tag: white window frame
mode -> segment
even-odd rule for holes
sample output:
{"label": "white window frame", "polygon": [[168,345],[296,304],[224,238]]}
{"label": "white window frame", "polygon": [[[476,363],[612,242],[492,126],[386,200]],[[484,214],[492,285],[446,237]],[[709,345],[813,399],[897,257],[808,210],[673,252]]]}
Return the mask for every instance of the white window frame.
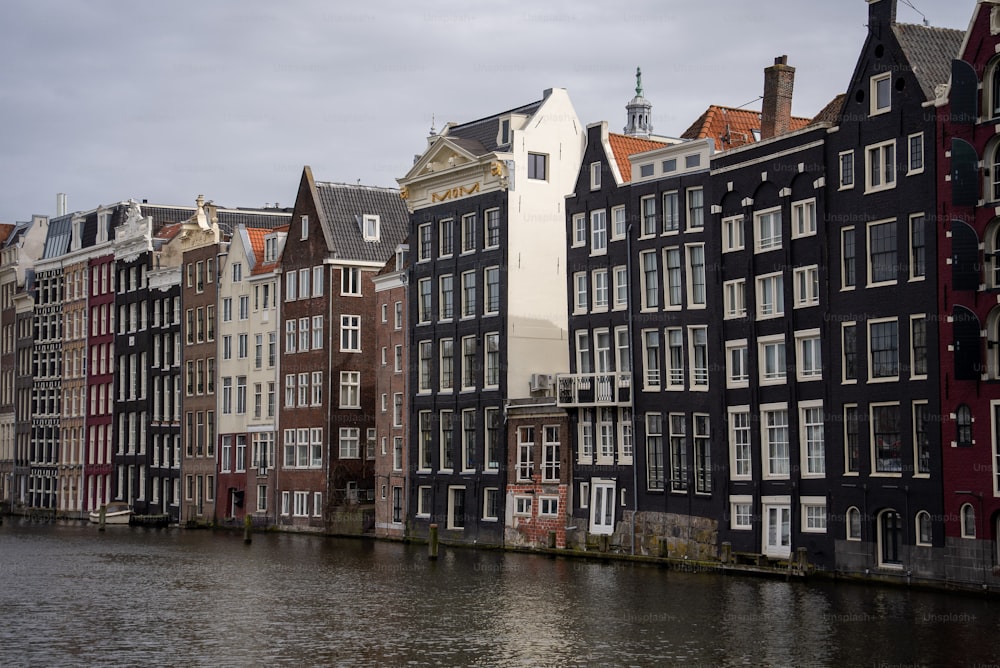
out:
{"label": "white window frame", "polygon": [[[827,505],[825,497],[815,496],[802,496],[800,499],[800,510],[801,526],[800,528],[803,533],[826,533],[828,524]],[[821,519],[822,526],[818,526],[820,517],[809,517],[809,510],[822,509],[822,515]]]}
{"label": "white window frame", "polygon": [[[892,72],[887,72],[876,74],[870,77],[869,100],[870,102],[869,115],[872,116],[890,112],[892,107],[892,87],[891,80]],[[886,89],[888,97],[884,106],[879,106],[878,91],[879,85],[883,82],[887,83]]]}
{"label": "white window frame", "polygon": [[[801,382],[822,380],[823,376],[821,335],[819,328],[814,329],[795,331],[796,359],[796,379]],[[806,354],[806,341],[814,341],[816,346],[816,352],[818,359],[807,360]],[[818,368],[813,368],[813,365],[818,363]]]}
{"label": "white window frame", "polygon": [[[898,163],[898,157],[896,151],[896,140],[892,139],[866,146],[864,151],[865,163],[865,195],[895,188],[896,184],[896,167]],[[876,153],[878,157],[877,171],[872,169],[872,158]],[[886,164],[891,153],[891,166]]]}
{"label": "white window frame", "polygon": [[[783,240],[783,218],[780,206],[754,212],[754,252],[759,253],[782,249]],[[772,226],[767,237],[763,237],[762,224],[766,218]],[[776,225],[776,232],[773,226]]]}
{"label": "white window frame", "polygon": [[[800,469],[802,478],[824,478],[826,474],[826,442],[825,423],[822,400],[799,401],[798,408]],[[822,462],[814,469],[810,467],[808,430],[809,426],[819,427],[819,446],[822,451]],[[807,415],[809,411],[814,411],[819,408],[819,422],[807,423]]]}
{"label": "white window frame", "polygon": [[[726,368],[727,388],[731,389],[744,388],[749,386],[749,352],[747,339],[740,339],[725,342],[726,358]],[[733,362],[733,353],[738,350],[742,350],[742,369],[737,369]],[[740,375],[735,374],[738,371],[743,371]]]}
{"label": "white window frame", "polygon": [[582,247],[586,246],[587,240],[587,222],[585,213],[573,214],[571,219],[572,231],[572,247]]}
{"label": "white window frame", "polygon": [[723,282],[724,319],[732,319],[745,318],[747,314],[746,305],[746,280],[742,278]]}
{"label": "white window frame", "polygon": [[[925,169],[926,159],[924,136],[924,132],[919,132],[908,135],[907,140],[907,168],[906,177],[923,173]],[[919,146],[920,152],[920,162],[918,167],[914,168],[913,163],[913,149],[916,142]]]}
{"label": "white window frame", "polygon": [[[776,403],[772,404],[761,404],[760,409],[760,439],[762,470],[763,478],[768,480],[783,479],[789,479],[791,468],[791,446],[790,419],[787,404],[783,403]],[[786,472],[772,470],[772,464],[770,454],[770,440],[771,416],[783,411],[785,415],[785,422],[784,426],[786,438],[785,445],[786,450],[784,459]]]}
{"label": "white window frame", "polygon": [[[758,381],[760,385],[778,385],[786,383],[787,379],[787,346],[783,334],[780,334],[757,338],[758,354],[758,367],[759,377]],[[769,374],[767,367],[767,348],[779,344],[785,348],[784,353],[784,365],[778,365],[773,374]]]}
{"label": "white window frame", "polygon": [[[727,423],[729,460],[730,464],[730,480],[751,480],[753,476],[752,420],[749,405],[728,406],[728,419]],[[737,415],[745,417],[745,424],[740,424],[737,432]],[[745,438],[745,443],[737,444],[737,433],[742,434]],[[740,463],[745,460],[746,472],[739,472]],[[741,448],[745,453],[745,457],[740,456]],[[739,421],[744,422],[743,417]]]}
{"label": "white window frame", "polygon": [[[730,505],[730,530],[751,530],[753,527],[753,495],[732,495],[729,497]],[[742,512],[744,508],[748,511],[746,513]],[[744,518],[748,521],[739,521]]]}
{"label": "white window frame", "polygon": [[[900,351],[900,330],[897,316],[885,318],[869,319],[866,323],[866,341],[867,345],[864,348],[866,352],[866,358],[865,363],[869,383],[894,382],[899,380],[899,370],[901,366]],[[896,323],[896,374],[891,376],[874,376],[874,370],[872,340],[872,326],[878,324],[889,323],[890,322]]]}
{"label": "white window frame", "polygon": [[[784,289],[783,274],[781,271],[768,274],[755,276],[756,300],[756,320],[762,320],[784,317]],[[769,282],[771,286],[772,299],[769,309],[765,310],[768,303],[764,299],[765,287]]]}
{"label": "white window frame", "polygon": [[590,251],[591,256],[598,255],[605,255],[607,252],[607,247],[609,239],[607,211],[604,209],[590,211],[591,242]]}
{"label": "white window frame", "polygon": [[601,175],[602,163],[598,161],[590,163],[590,190],[599,190],[601,187]]}
{"label": "white window frame", "polygon": [[811,266],[797,267],[793,269],[793,282],[794,304],[795,309],[812,307],[819,305],[819,272],[818,265],[809,265]]}
{"label": "white window frame", "polygon": [[[854,162],[854,149],[838,153],[838,190],[844,190],[853,189],[856,181],[856,172]],[[845,164],[850,164],[849,182],[845,182]]]}
{"label": "white window frame", "polygon": [[[702,309],[706,308],[708,287],[705,248],[705,244],[685,244],[686,267],[688,279],[686,282],[687,286],[687,309]],[[700,297],[695,291],[696,282],[700,276],[701,293]],[[701,261],[700,265],[694,263],[695,258],[700,251]]]}
{"label": "white window frame", "polygon": [[745,246],[745,234],[744,219],[743,215],[736,215],[727,217],[722,219],[722,253],[734,252],[744,250]]}
{"label": "white window frame", "polygon": [[809,198],[809,199],[793,202],[791,206],[792,224],[792,239],[796,239],[811,236],[817,235],[817,211],[815,198]]}

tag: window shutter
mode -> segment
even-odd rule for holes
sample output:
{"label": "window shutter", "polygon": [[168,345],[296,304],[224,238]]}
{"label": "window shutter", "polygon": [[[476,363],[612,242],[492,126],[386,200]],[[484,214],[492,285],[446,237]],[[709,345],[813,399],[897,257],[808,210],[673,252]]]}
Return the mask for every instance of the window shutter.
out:
{"label": "window shutter", "polygon": [[978,269],[979,261],[978,237],[974,229],[965,222],[953,219],[951,225],[952,239],[952,290],[977,290],[979,283],[979,273]]}
{"label": "window shutter", "polygon": [[951,173],[952,203],[956,206],[976,206],[978,199],[978,182],[979,178],[978,165],[978,156],[974,147],[967,141],[957,138],[952,138],[951,147]]}
{"label": "window shutter", "polygon": [[951,122],[956,124],[971,125],[975,123],[977,116],[976,112],[978,95],[978,78],[972,65],[956,58],[952,63],[952,76],[950,96],[951,110]]}
{"label": "window shutter", "polygon": [[976,315],[966,308],[961,306],[955,306],[953,312],[954,362],[954,374],[956,380],[975,380],[979,378],[981,365],[980,358],[980,324]]}

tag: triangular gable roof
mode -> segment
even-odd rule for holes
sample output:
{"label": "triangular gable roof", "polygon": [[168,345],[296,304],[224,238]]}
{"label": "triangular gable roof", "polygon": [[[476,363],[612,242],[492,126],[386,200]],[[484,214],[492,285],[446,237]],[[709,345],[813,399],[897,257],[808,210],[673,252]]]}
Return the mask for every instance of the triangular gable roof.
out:
{"label": "triangular gable roof", "polygon": [[669,144],[653,140],[645,139],[614,133],[608,133],[608,140],[616,163],[622,178],[623,183],[631,182],[631,164],[629,160],[630,155],[663,148]]}
{"label": "triangular gable roof", "polygon": [[952,60],[958,57],[965,34],[962,30],[896,23],[891,27],[908,62],[922,89],[925,99],[929,101],[936,99],[935,87],[947,83],[950,78]]}
{"label": "triangular gable roof", "polygon": [[[395,248],[407,235],[409,219],[404,200],[400,196],[399,190],[381,187],[323,182],[314,182],[317,208],[329,250],[339,259],[383,263],[395,253]],[[379,215],[379,241],[366,241],[358,222],[365,215]]]}
{"label": "triangular gable roof", "polygon": [[[407,173],[406,178],[415,177],[422,173],[427,165],[435,162],[439,162],[438,158],[446,155],[460,157],[465,164],[477,161],[481,156],[489,153],[477,142],[443,135],[436,138],[424,154],[420,156]],[[439,161],[447,164],[447,159]]]}
{"label": "triangular gable roof", "polygon": [[[697,139],[710,138],[715,141],[715,150],[722,151],[754,143],[758,140],[761,124],[759,111],[715,105],[710,105],[706,110],[680,137],[687,139]],[[798,130],[809,124],[812,119],[792,116],[790,121],[789,132]]]}

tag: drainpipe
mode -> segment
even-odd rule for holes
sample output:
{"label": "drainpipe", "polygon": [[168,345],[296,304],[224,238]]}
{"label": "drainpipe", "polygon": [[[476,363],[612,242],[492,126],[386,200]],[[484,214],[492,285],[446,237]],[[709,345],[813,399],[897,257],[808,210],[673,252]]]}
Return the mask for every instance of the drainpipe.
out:
{"label": "drainpipe", "polygon": [[632,286],[632,249],[631,245],[632,233],[632,222],[627,225],[626,236],[626,244],[627,254],[626,258],[628,289],[627,312],[627,333],[629,341],[630,380],[629,405],[632,424],[632,461],[633,483],[633,509],[631,515],[630,548],[630,554],[635,556],[635,523],[638,506],[637,461],[637,456],[634,402],[637,383],[635,381],[635,343],[633,339],[633,311]]}

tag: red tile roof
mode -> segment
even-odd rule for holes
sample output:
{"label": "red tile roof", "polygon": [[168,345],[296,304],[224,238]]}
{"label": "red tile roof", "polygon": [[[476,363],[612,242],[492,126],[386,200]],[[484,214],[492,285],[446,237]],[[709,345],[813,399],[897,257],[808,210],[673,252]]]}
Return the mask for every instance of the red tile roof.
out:
{"label": "red tile roof", "polygon": [[279,263],[279,258],[272,262],[264,263],[263,261],[264,255],[265,237],[277,231],[283,231],[287,232],[289,226],[285,225],[273,230],[262,228],[246,228],[251,247],[248,251],[252,253],[255,259],[254,270],[250,273],[254,275],[271,272]]}
{"label": "red tile roof", "polygon": [[12,224],[0,224],[0,244],[6,241],[10,234],[12,233],[16,226]]}
{"label": "red tile roof", "polygon": [[[715,140],[716,150],[722,151],[756,142],[754,131],[759,134],[760,126],[760,111],[741,109],[716,105],[711,105],[680,137],[687,139],[711,138]],[[797,117],[791,117],[790,131],[798,130],[809,124],[812,119]]]}
{"label": "red tile roof", "polygon": [[179,223],[174,224],[165,225],[158,231],[154,234],[155,238],[168,242],[178,235],[182,229],[183,225]]}
{"label": "red tile roof", "polygon": [[624,183],[631,182],[631,165],[628,158],[631,155],[665,147],[667,144],[657,141],[638,138],[609,132],[609,142]]}

